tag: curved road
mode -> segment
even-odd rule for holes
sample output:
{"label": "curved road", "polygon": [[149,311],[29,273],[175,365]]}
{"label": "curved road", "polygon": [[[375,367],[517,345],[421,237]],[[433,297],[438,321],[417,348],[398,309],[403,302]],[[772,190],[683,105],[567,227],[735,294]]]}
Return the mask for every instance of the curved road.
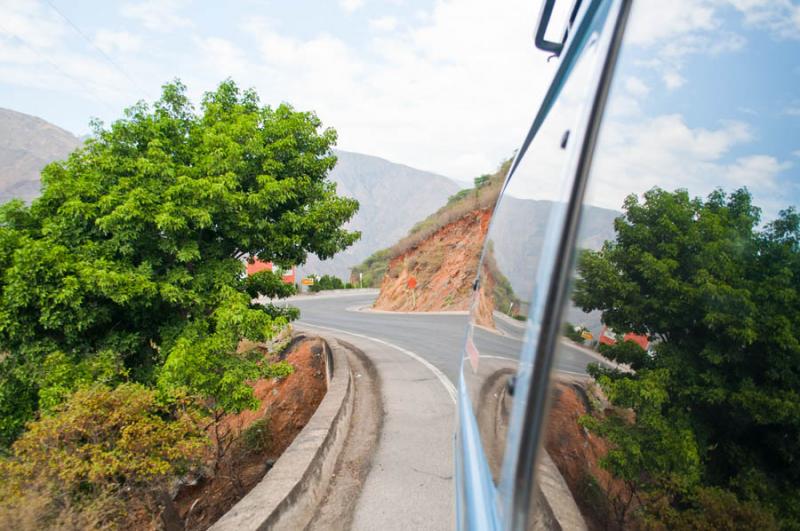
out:
{"label": "curved road", "polygon": [[[409,314],[362,311],[357,309],[371,306],[377,295],[377,290],[360,290],[352,292],[294,297],[288,302],[302,310],[298,324],[328,328],[359,334],[382,340],[414,352],[436,367],[453,382],[457,382],[464,343],[468,318],[466,314],[448,313],[444,314],[426,313]],[[481,353],[516,359],[522,347],[524,328],[521,323],[500,318],[496,319],[499,333],[480,328],[475,329],[474,340]],[[563,341],[555,362],[556,370],[585,375],[587,363],[599,361],[597,357],[586,350]]]}
{"label": "curved road", "polygon": [[[383,403],[383,426],[376,446],[372,451],[369,469],[352,511],[352,525],[345,526],[359,531],[375,529],[414,529],[436,531],[455,527],[453,464],[453,435],[455,428],[455,391],[452,382],[458,382],[468,319],[467,313],[392,313],[361,310],[372,306],[378,290],[353,290],[307,296],[297,296],[286,301],[302,310],[298,328],[305,328],[340,337],[366,353],[374,364],[380,378]],[[499,315],[496,319],[497,331],[476,328],[472,338],[482,355],[517,359],[523,344],[525,325]],[[558,370],[584,374],[586,366],[597,355],[563,342],[555,364]]]}

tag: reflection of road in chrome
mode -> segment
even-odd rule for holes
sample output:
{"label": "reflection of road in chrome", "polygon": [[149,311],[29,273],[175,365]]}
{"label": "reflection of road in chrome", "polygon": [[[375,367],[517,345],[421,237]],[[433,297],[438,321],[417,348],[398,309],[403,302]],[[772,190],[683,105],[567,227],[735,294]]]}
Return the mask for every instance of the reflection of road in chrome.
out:
{"label": "reflection of road in chrome", "polygon": [[[454,383],[458,381],[458,373],[464,350],[468,315],[464,314],[414,314],[354,311],[353,308],[370,306],[376,297],[375,291],[365,292],[359,290],[334,296],[293,298],[290,303],[301,309],[300,323],[330,327],[378,338],[417,353],[441,371]],[[502,359],[517,360],[521,349],[524,332],[523,323],[509,322],[497,318],[498,333],[479,328],[475,329],[474,340],[482,356],[492,356]],[[584,374],[587,364],[597,360],[579,347],[562,344],[556,359],[555,369],[571,373]]]}

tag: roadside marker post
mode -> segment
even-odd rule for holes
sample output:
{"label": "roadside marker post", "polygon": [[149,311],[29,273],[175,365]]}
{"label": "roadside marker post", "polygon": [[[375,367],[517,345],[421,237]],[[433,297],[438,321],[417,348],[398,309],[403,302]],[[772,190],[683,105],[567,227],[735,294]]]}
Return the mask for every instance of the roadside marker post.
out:
{"label": "roadside marker post", "polygon": [[415,293],[415,289],[417,285],[417,281],[415,277],[411,276],[408,280],[407,283],[407,287],[410,291],[411,289],[412,299],[412,309],[416,309]]}

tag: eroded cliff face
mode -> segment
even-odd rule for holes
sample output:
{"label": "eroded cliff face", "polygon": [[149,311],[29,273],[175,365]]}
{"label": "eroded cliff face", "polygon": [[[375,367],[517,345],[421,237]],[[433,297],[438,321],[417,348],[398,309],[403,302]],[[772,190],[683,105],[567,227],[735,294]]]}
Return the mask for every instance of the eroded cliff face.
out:
{"label": "eroded cliff face", "polygon": [[[418,312],[468,310],[472,301],[472,287],[476,278],[480,254],[491,216],[491,208],[473,210],[453,222],[445,225],[423,240],[391,260],[386,274],[383,279],[379,296],[374,305],[376,309],[394,311],[414,311]],[[483,280],[477,305],[482,324],[491,325],[494,306],[491,297],[485,297],[483,293],[493,293],[493,279],[487,278]],[[410,288],[413,284],[415,279],[416,287]]]}

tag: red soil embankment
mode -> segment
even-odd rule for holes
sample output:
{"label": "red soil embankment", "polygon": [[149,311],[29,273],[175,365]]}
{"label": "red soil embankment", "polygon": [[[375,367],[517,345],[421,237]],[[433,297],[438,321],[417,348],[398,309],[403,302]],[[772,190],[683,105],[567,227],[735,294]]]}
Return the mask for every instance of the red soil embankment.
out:
{"label": "red soil embankment", "polygon": [[[383,279],[379,296],[374,305],[376,309],[392,311],[440,311],[469,310],[472,299],[472,286],[476,277],[478,261],[491,216],[491,209],[472,210],[459,219],[440,228],[430,236],[391,260],[386,274]],[[484,302],[480,305],[483,312],[488,312],[488,319],[491,320],[491,304]],[[416,288],[409,288],[409,281],[412,277],[416,280]],[[485,285],[483,290],[491,294],[491,288]]]}
{"label": "red soil embankment", "polygon": [[[258,409],[227,416],[222,422],[224,429],[230,431],[232,443],[213,477],[202,478],[194,485],[182,487],[175,500],[175,508],[186,529],[197,530],[205,529],[218,519],[259,482],[274,462],[291,443],[313,415],[326,392],[325,357],[322,339],[297,337],[287,351],[285,358],[296,370],[284,379],[263,379],[254,383],[255,394],[260,403]],[[255,450],[248,448],[239,437],[246,429],[261,419],[266,419],[266,445]]]}

